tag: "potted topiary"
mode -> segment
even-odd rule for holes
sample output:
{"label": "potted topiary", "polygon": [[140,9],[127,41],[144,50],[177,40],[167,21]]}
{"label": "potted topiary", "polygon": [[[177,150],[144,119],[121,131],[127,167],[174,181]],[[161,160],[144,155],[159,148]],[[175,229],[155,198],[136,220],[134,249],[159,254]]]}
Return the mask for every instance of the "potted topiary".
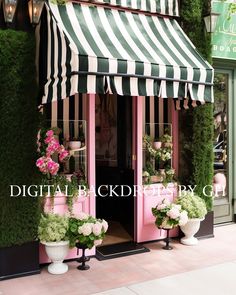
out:
{"label": "potted topiary", "polygon": [[189,220],[188,221],[185,225],[180,226],[180,227],[182,231],[185,235],[185,237],[181,238],[181,243],[187,245],[195,245],[198,243],[198,239],[193,236],[198,232],[198,231],[200,227],[200,222],[203,221],[207,212],[206,207],[206,205],[203,199],[202,199],[197,195],[190,191],[184,191],[186,192],[182,192],[181,196],[176,199],[176,203],[180,205],[183,209],[187,211]]}
{"label": "potted topiary", "polygon": [[89,266],[84,263],[89,260],[85,255],[85,251],[87,248],[90,249],[94,246],[97,246],[101,244],[108,228],[108,224],[105,220],[97,219],[94,217],[83,212],[79,212],[76,216],[69,217],[69,227],[68,234],[70,242],[70,247],[77,247],[78,249],[82,249],[82,257],[77,261],[82,263],[82,265],[78,266],[78,269],[83,270],[89,269]]}
{"label": "potted topiary", "polygon": [[164,198],[156,207],[152,208],[152,213],[155,218],[155,224],[159,229],[163,229],[167,231],[166,245],[162,248],[166,250],[171,250],[172,248],[169,244],[169,230],[175,227],[185,225],[188,220],[187,212],[178,204],[172,203],[166,198]]}
{"label": "potted topiary", "polygon": [[42,214],[41,217],[38,229],[38,236],[41,243],[45,245],[45,249],[48,256],[53,262],[48,266],[48,272],[52,274],[62,274],[68,271],[68,267],[63,261],[67,255],[69,250],[69,241],[67,233],[69,225],[68,222],[68,217],[64,216],[61,216],[57,214],[47,213],[49,214]]}

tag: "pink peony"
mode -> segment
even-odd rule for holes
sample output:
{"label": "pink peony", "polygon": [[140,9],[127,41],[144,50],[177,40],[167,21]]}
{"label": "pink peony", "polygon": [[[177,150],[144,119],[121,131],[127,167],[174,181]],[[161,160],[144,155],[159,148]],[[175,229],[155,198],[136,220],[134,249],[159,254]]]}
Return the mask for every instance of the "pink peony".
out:
{"label": "pink peony", "polygon": [[79,212],[76,216],[79,220],[85,220],[89,217],[88,216],[87,214],[83,212]]}
{"label": "pink peony", "polygon": [[59,164],[55,162],[50,158],[49,159],[47,163],[47,168],[49,173],[53,175],[56,175],[59,169]]}
{"label": "pink peony", "polygon": [[94,224],[93,225],[92,230],[94,235],[97,236],[99,236],[101,234],[102,230],[102,223],[98,223],[98,222]]}
{"label": "pink peony", "polygon": [[97,246],[101,244],[102,243],[102,239],[97,239],[99,240],[94,240],[94,246]]}
{"label": "pink peony", "polygon": [[46,132],[46,136],[49,137],[53,137],[54,135],[54,134],[53,130],[49,130]]}
{"label": "pink peony", "polygon": [[83,235],[85,236],[89,236],[92,232],[92,224],[90,223],[86,223],[84,224],[78,228],[78,233]]}
{"label": "pink peony", "polygon": [[178,209],[174,207],[172,208],[167,212],[167,216],[168,216],[172,219],[176,219],[180,216],[180,212],[179,209]]}
{"label": "pink peony", "polygon": [[103,218],[102,222],[102,226],[105,233],[106,232],[108,228],[108,224]]}
{"label": "pink peony", "polygon": [[63,149],[61,149],[59,156],[59,161],[61,162],[67,158],[69,154],[69,152],[68,151],[64,149],[64,146]]}
{"label": "pink peony", "polygon": [[37,158],[36,165],[36,166],[40,168],[43,167],[43,166],[45,163],[46,156],[45,158],[44,156],[42,157],[38,159]]}

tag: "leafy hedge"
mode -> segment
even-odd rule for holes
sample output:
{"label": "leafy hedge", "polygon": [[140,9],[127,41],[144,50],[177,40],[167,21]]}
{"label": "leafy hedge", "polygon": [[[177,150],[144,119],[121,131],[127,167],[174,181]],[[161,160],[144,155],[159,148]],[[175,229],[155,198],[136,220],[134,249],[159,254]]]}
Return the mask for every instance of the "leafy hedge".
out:
{"label": "leafy hedge", "polygon": [[35,78],[35,47],[34,36],[28,33],[10,30],[0,30],[0,135],[0,240],[0,247],[15,245],[34,240],[36,236],[39,216],[38,212],[38,198],[29,197],[29,196],[10,197],[10,184],[23,185],[35,184],[36,177],[35,160],[36,144],[35,140],[37,132],[39,116],[37,109],[37,90]]}
{"label": "leafy hedge", "polygon": [[[181,140],[183,141],[181,163],[183,170],[182,181],[188,184],[197,185],[196,193],[200,195],[206,202],[208,211],[212,211],[212,198],[204,196],[203,191],[204,186],[212,184],[213,172],[213,104],[207,104],[183,113],[180,125],[183,129],[188,124],[187,128],[181,133]],[[211,63],[211,35],[206,33],[203,16],[209,12],[211,4],[211,1],[207,0],[182,0],[180,13],[182,26],[200,53]],[[192,162],[188,160],[192,158]],[[207,193],[209,194],[209,189]]]}

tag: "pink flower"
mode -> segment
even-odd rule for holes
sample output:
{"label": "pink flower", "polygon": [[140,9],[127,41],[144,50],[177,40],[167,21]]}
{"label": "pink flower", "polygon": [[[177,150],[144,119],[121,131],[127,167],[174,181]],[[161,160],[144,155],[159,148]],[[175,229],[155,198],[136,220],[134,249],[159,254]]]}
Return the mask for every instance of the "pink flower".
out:
{"label": "pink flower", "polygon": [[62,145],[63,149],[62,147],[59,155],[59,161],[61,162],[67,158],[69,154],[70,153],[66,150],[65,149]]}
{"label": "pink flower", "polygon": [[59,164],[55,162],[50,158],[48,159],[51,159],[47,162],[47,166],[48,172],[52,175],[56,175],[59,169]]}
{"label": "pink flower", "polygon": [[175,207],[171,208],[167,213],[167,217],[168,216],[172,219],[177,219],[180,215],[180,211],[176,208]]}
{"label": "pink flower", "polygon": [[36,165],[37,167],[42,168],[45,163],[46,156],[45,158],[44,156],[42,157],[38,159],[37,158]]}
{"label": "pink flower", "polygon": [[60,152],[61,151],[61,147],[58,140],[54,138],[51,138],[49,144],[48,142],[48,147],[46,149],[47,156],[49,156],[56,152]]}
{"label": "pink flower", "polygon": [[78,228],[78,233],[83,235],[85,236],[89,236],[92,232],[92,224],[90,223],[84,223],[83,225]]}
{"label": "pink flower", "polygon": [[85,220],[89,217],[88,216],[87,214],[83,212],[79,212],[76,216],[79,220]]}
{"label": "pink flower", "polygon": [[157,206],[157,210],[161,210],[166,208],[167,206],[167,205],[163,203],[164,204],[160,204]]}
{"label": "pink flower", "polygon": [[98,223],[98,222],[94,224],[93,225],[92,230],[94,235],[97,236],[99,236],[101,234],[102,230],[102,223]]}
{"label": "pink flower", "polygon": [[102,222],[102,226],[105,233],[106,232],[108,228],[108,224],[103,218]]}
{"label": "pink flower", "polygon": [[49,130],[46,132],[46,136],[49,137],[53,137],[54,135],[54,134],[53,130]]}
{"label": "pink flower", "polygon": [[97,246],[101,244],[102,243],[102,239],[97,239],[99,240],[94,240],[94,246]]}

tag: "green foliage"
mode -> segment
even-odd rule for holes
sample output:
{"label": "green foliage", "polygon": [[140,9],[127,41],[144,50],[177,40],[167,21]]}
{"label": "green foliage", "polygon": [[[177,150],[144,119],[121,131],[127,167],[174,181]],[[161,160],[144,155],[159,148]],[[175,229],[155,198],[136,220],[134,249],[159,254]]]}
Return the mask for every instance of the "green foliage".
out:
{"label": "green foliage", "polygon": [[69,227],[68,234],[70,243],[70,247],[74,247],[78,241],[81,244],[86,245],[86,247],[90,249],[95,245],[95,246],[101,244],[107,230],[108,226],[107,222],[104,220],[97,219],[85,213],[81,212],[77,217],[73,217],[69,218]]}
{"label": "green foliage", "polygon": [[189,191],[185,191],[184,193],[183,191],[181,196],[177,198],[176,203],[180,205],[183,210],[187,211],[188,217],[189,219],[196,218],[203,218],[206,214],[207,213],[205,201],[197,195]]}
{"label": "green foliage", "polygon": [[38,211],[38,199],[28,196],[10,197],[10,185],[15,184],[20,186],[24,185],[36,184],[36,176],[37,172],[35,167],[36,151],[36,139],[39,118],[37,108],[37,90],[35,78],[35,49],[34,36],[28,33],[18,31],[6,30],[0,30],[0,83],[1,87],[0,92],[0,132],[1,136],[0,155],[0,209],[0,247],[5,247],[31,241],[37,238],[37,232],[39,216]]}
{"label": "green foliage", "polygon": [[[181,178],[182,183],[187,184],[194,184],[198,185],[196,191],[206,202],[208,212],[212,210],[212,197],[205,197],[203,193],[203,187],[212,184],[213,170],[213,105],[207,104],[189,111],[181,112],[180,117],[180,128],[181,132],[180,137],[181,145],[181,155],[180,164],[182,173]],[[181,24],[185,31],[204,58],[211,62],[211,35],[206,33],[204,21],[203,17],[210,11],[211,4],[211,0],[183,0],[180,11],[181,17]]]}
{"label": "green foliage", "polygon": [[48,213],[50,214],[47,214],[41,215],[41,217],[38,229],[38,237],[41,242],[57,242],[69,240],[67,234],[69,225],[68,223],[68,219],[67,217],[56,214]]}

